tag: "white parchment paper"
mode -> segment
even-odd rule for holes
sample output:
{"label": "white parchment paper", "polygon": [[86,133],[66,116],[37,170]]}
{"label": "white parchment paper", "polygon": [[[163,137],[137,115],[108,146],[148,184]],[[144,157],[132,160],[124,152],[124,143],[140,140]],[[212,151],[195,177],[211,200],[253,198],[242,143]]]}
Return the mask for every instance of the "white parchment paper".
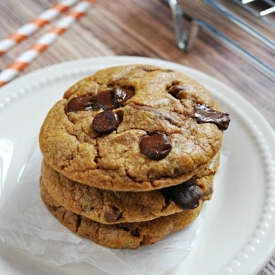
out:
{"label": "white parchment paper", "polygon": [[[102,270],[110,274],[117,275],[145,275],[162,274],[169,269],[183,261],[193,247],[195,239],[199,232],[203,217],[203,213],[191,224],[179,232],[174,232],[158,243],[148,246],[142,247],[136,250],[118,250],[105,248],[72,233],[58,222],[47,210],[40,198],[39,185],[40,170],[42,158],[38,146],[34,151],[23,172],[19,180],[8,199],[0,210],[0,239],[17,248],[19,248],[34,254],[42,255],[56,265],[64,265],[70,263],[75,263],[84,262],[93,265]],[[221,158],[221,166],[226,156]]]}

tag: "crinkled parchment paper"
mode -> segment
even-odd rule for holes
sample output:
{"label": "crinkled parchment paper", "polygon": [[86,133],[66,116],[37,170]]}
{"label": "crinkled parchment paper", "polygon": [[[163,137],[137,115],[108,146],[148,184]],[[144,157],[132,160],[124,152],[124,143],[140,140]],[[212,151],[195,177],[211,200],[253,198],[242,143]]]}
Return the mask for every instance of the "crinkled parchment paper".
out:
{"label": "crinkled parchment paper", "polygon": [[90,264],[110,274],[117,275],[131,274],[136,275],[162,274],[169,269],[183,261],[190,251],[199,232],[200,226],[202,222],[202,212],[194,222],[181,231],[172,233],[163,240],[155,244],[143,247],[136,250],[118,250],[105,248],[72,233],[58,222],[47,210],[40,198],[39,185],[40,170],[42,158],[38,146],[36,147],[19,180],[8,199],[0,210],[0,239],[17,248],[19,248],[34,254],[42,255],[51,261],[53,264],[60,265],[83,262]]}

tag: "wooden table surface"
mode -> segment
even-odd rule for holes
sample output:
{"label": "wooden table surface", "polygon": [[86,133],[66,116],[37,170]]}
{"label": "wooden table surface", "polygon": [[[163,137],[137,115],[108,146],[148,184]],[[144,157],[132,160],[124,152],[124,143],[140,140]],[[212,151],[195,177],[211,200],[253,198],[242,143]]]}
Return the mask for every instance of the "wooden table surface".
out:
{"label": "wooden table surface", "polygon": [[[235,90],[256,107],[275,130],[275,80],[267,77],[206,33],[201,30],[193,48],[188,54],[177,47],[173,24],[169,7],[163,1],[157,0],[122,0],[110,1],[98,0],[85,16],[60,37],[57,41],[22,72],[20,76],[25,75],[40,68],[66,61],[84,58],[103,56],[125,55],[150,57],[179,63],[202,71],[216,78]],[[58,0],[0,0],[0,39],[3,39],[47,9],[56,4]],[[236,39],[247,49],[251,49],[275,66],[275,56],[274,52],[262,50],[257,44],[251,42],[249,36],[239,34],[233,26],[199,0],[191,1],[181,0],[190,15],[199,18],[204,17],[215,26],[219,26],[225,33]],[[47,26],[11,50],[0,58],[0,70],[2,70],[39,38],[51,26]],[[198,8],[201,4],[204,8]]]}

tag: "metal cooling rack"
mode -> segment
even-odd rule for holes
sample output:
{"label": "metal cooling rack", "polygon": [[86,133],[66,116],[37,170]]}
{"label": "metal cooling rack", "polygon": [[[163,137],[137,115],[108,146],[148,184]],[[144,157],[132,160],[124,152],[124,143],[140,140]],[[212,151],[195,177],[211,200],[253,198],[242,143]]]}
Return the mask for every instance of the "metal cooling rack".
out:
{"label": "metal cooling rack", "polygon": [[271,0],[233,0],[235,3],[239,5],[250,13],[254,16],[260,18],[265,21],[272,26],[275,27],[275,1]]}
{"label": "metal cooling rack", "polygon": [[[262,73],[273,80],[275,80],[275,67],[269,65],[258,58],[252,53],[248,51],[243,47],[207,22],[202,19],[194,19],[186,14],[177,0],[162,0],[169,5],[171,10],[178,47],[183,50],[190,51],[192,48],[196,39],[200,29],[202,29],[221,43],[234,52]],[[206,3],[232,22],[238,27],[240,27],[245,31],[260,41],[270,49],[275,52],[275,35],[267,36],[253,26],[246,20],[236,14],[231,10],[226,7],[223,3],[234,2],[240,5],[250,13],[266,21],[268,15],[274,16],[274,21],[268,19],[268,24],[275,24],[275,12],[269,9],[275,7],[275,2],[272,0],[224,0],[223,2],[218,0],[205,0]],[[264,4],[269,4],[268,8],[261,6],[263,9],[256,11],[254,7],[248,5],[254,2],[253,4],[261,5],[265,2]],[[184,24],[187,19],[190,23],[188,27]],[[275,28],[271,27],[274,32]]]}

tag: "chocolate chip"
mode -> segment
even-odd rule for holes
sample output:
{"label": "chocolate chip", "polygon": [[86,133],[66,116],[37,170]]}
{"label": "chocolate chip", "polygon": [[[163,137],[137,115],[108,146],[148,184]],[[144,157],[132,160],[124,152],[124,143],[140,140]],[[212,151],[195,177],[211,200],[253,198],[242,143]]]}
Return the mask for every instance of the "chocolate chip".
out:
{"label": "chocolate chip", "polygon": [[144,137],[141,141],[139,146],[142,153],[149,157],[151,159],[156,160],[160,160],[166,157],[170,152],[172,147],[171,144],[169,137],[165,134],[160,132],[158,132],[154,134],[149,136]]}
{"label": "chocolate chip", "polygon": [[126,101],[134,95],[134,91],[130,89],[118,87],[113,87],[112,89],[104,91],[99,92],[94,98],[93,96],[93,102],[97,109],[110,110],[123,106]]}
{"label": "chocolate chip", "polygon": [[92,123],[92,128],[97,132],[102,134],[106,134],[110,133],[114,130],[118,128],[119,124],[119,119],[117,114],[109,110],[106,110],[96,115]]}
{"label": "chocolate chip", "polygon": [[118,208],[114,206],[112,206],[109,210],[104,213],[104,216],[107,222],[114,222],[121,218],[122,214]]}
{"label": "chocolate chip", "polygon": [[194,209],[198,207],[199,206],[199,202],[202,197],[201,191],[200,188],[189,180],[179,185],[166,188],[162,189],[161,191],[165,198],[170,200],[183,209]]}
{"label": "chocolate chip", "polygon": [[213,123],[218,126],[219,129],[221,130],[225,130],[228,128],[230,121],[230,119],[229,114],[220,112],[221,111],[214,110],[205,105],[198,104],[194,106],[194,116],[197,122],[200,123]]}
{"label": "chocolate chip", "polygon": [[111,110],[115,107],[114,106],[112,98],[112,90],[105,90],[107,91],[102,91],[97,94],[97,95],[93,97],[93,102],[96,107],[97,105],[97,109],[110,110]]}
{"label": "chocolate chip", "polygon": [[84,96],[80,96],[73,98],[68,102],[67,107],[67,112],[73,112],[84,111],[91,110],[92,108],[92,96],[90,95],[82,95]]}
{"label": "chocolate chip", "polygon": [[173,96],[177,98],[177,94],[182,90],[186,90],[189,88],[186,86],[184,86],[176,84],[176,85],[171,86],[168,90],[168,94],[169,93]]}
{"label": "chocolate chip", "polygon": [[117,108],[124,105],[124,101],[125,102],[134,95],[134,91],[129,89],[123,88],[123,89],[119,87],[115,87],[113,90],[113,103],[116,108]]}

